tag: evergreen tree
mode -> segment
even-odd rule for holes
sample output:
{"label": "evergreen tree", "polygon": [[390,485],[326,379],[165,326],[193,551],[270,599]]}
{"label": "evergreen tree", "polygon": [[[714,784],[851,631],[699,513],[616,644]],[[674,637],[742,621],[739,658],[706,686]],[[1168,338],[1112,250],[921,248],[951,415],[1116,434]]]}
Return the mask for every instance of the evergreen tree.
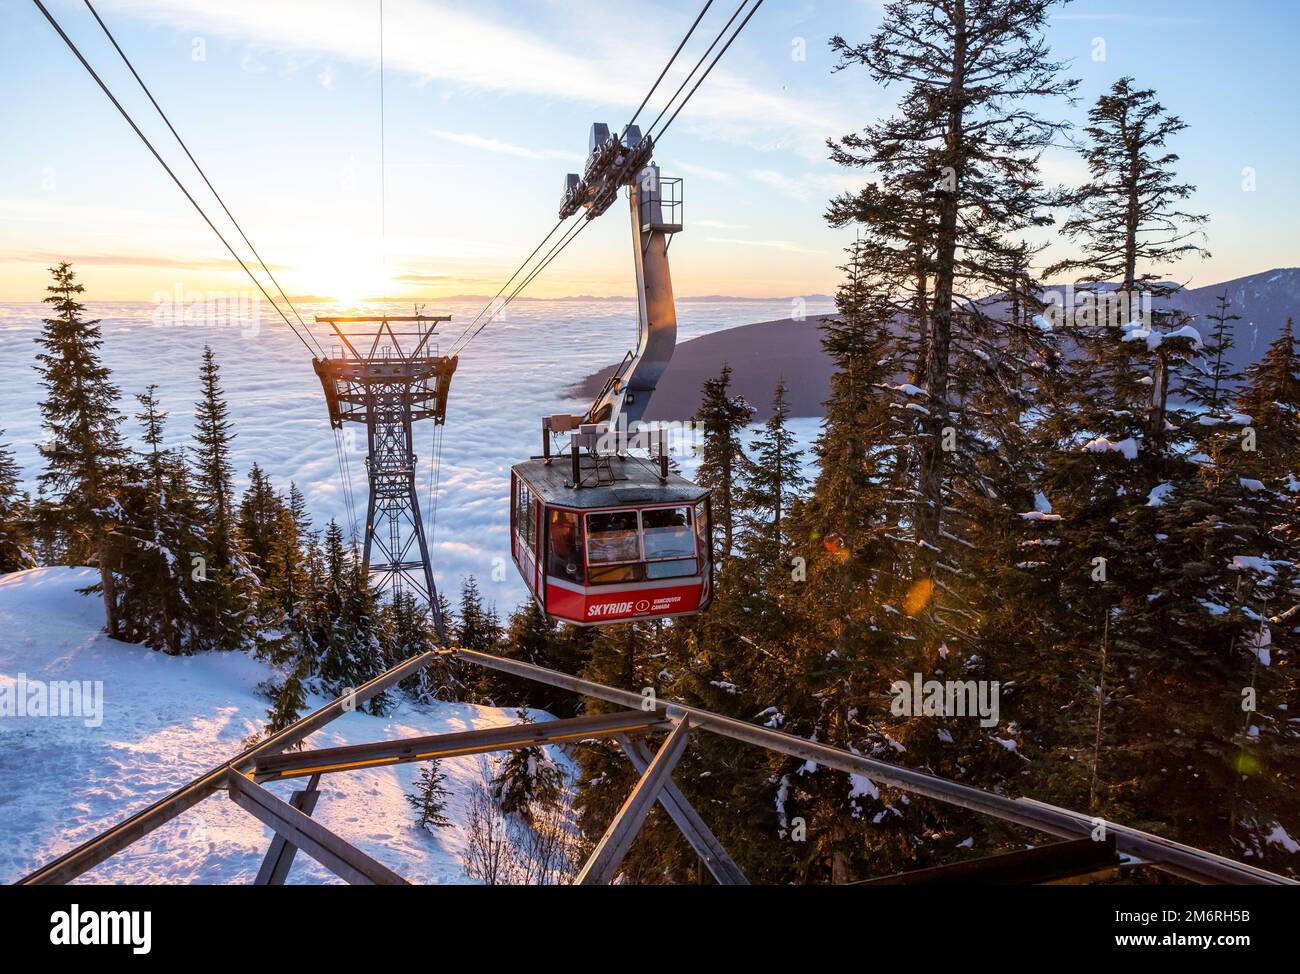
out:
{"label": "evergreen tree", "polygon": [[266,730],[268,737],[290,726],[298,721],[307,705],[307,692],[305,682],[309,674],[307,658],[300,658],[276,691],[273,700],[273,706],[267,713],[268,724]]}
{"label": "evergreen tree", "polygon": [[895,0],[886,6],[883,22],[870,42],[854,45],[837,36],[830,42],[842,68],[864,65],[878,84],[902,86],[899,113],[831,146],[839,161],[875,170],[883,180],[845,204],[862,223],[874,255],[893,254],[887,263],[872,266],[879,301],[907,280],[911,309],[924,312],[909,324],[925,335],[912,346],[925,349],[924,400],[916,446],[914,528],[922,555],[919,566],[933,587],[935,567],[949,542],[944,513],[957,506],[949,494],[952,430],[962,426],[969,442],[974,432],[972,419],[957,412],[953,376],[981,372],[990,321],[968,292],[986,285],[1004,283],[1007,265],[1024,257],[1023,245],[1007,240],[1016,231],[1050,222],[1041,210],[1053,199],[1036,176],[1038,154],[1064,126],[1035,116],[1031,100],[1070,94],[1075,82],[1056,80],[1059,65],[1051,60],[1041,34],[1054,3],[1050,0],[1012,0],[994,5],[956,0]]}
{"label": "evergreen tree", "polygon": [[457,645],[462,648],[488,653],[493,652],[500,637],[500,627],[493,610],[485,606],[475,576],[471,574],[463,579],[457,616],[459,624],[456,631]]}
{"label": "evergreen tree", "polygon": [[7,444],[0,443],[0,575],[36,566],[30,532],[28,502],[27,496],[19,490],[20,470]]}
{"label": "evergreen tree", "polygon": [[256,615],[259,625],[259,638],[281,639],[295,608],[291,591],[296,581],[289,576],[298,570],[298,522],[296,516],[258,464],[254,463],[249,475],[249,485],[240,501],[237,524],[239,544],[256,585]]}
{"label": "evergreen tree", "polygon": [[1127,322],[1113,320],[1103,323],[1098,333],[1077,335],[1088,349],[1091,367],[1102,372],[1117,417],[1125,409],[1134,409],[1134,418],[1146,415],[1136,431],[1148,452],[1164,453],[1168,394],[1177,368],[1185,365],[1189,346],[1185,341],[1166,341],[1153,334],[1161,326],[1176,328],[1187,320],[1169,308],[1152,308],[1144,328],[1121,334],[1120,329],[1131,324],[1144,295],[1163,303],[1177,288],[1162,278],[1159,271],[1199,248],[1190,242],[1207,217],[1180,209],[1196,187],[1179,182],[1175,167],[1179,157],[1168,149],[1167,141],[1187,127],[1181,119],[1168,113],[1152,89],[1140,89],[1128,77],[1119,79],[1090,109],[1084,157],[1092,178],[1070,196],[1072,211],[1061,230],[1080,250],[1080,255],[1054,264],[1045,272],[1078,271],[1083,282],[1096,288],[1109,282],[1117,286]]}
{"label": "evergreen tree", "polygon": [[249,484],[242,497],[238,514],[238,526],[239,534],[248,563],[263,584],[267,584],[274,568],[281,567],[273,565],[273,553],[278,538],[286,527],[288,511],[284,503],[277,494],[270,480],[255,461],[249,473]]}
{"label": "evergreen tree", "polygon": [[205,345],[200,372],[200,398],[196,405],[196,422],[192,460],[195,492],[199,502],[206,540],[201,572],[202,583],[197,590],[204,649],[240,649],[250,644],[250,623],[255,607],[256,579],[246,561],[237,534],[230,453],[234,433],[220,378],[220,369],[212,349]]}
{"label": "evergreen tree", "polygon": [[700,452],[701,461],[696,479],[699,485],[710,490],[713,523],[723,531],[719,540],[715,533],[716,560],[720,562],[730,556],[733,550],[735,523],[733,515],[733,502],[742,470],[744,452],[740,437],[742,431],[749,421],[753,411],[741,397],[735,396],[730,392],[731,368],[724,364],[718,378],[706,380],[699,409],[692,419],[703,427],[704,439]]}
{"label": "evergreen tree", "polygon": [[1228,353],[1235,347],[1233,322],[1240,320],[1240,316],[1229,312],[1230,304],[1226,289],[1218,297],[1215,311],[1208,316],[1211,326],[1202,344],[1201,357],[1204,367],[1186,379],[1183,394],[1185,399],[1203,408],[1210,418],[1216,418],[1224,412],[1243,376],[1232,368]]}
{"label": "evergreen tree", "polygon": [[1110,91],[1100,96],[1089,112],[1088,139],[1083,154],[1092,178],[1069,197],[1074,212],[1060,230],[1078,246],[1080,255],[1054,264],[1047,274],[1076,269],[1089,281],[1115,281],[1127,293],[1143,286],[1167,295],[1171,286],[1156,272],[1159,267],[1181,258],[1206,216],[1180,210],[1180,204],[1192,196],[1196,187],[1179,182],[1174,166],[1179,157],[1166,148],[1169,139],[1186,128],[1186,123],[1166,111],[1153,90],[1135,87],[1133,77],[1116,80]]}
{"label": "evergreen tree", "polygon": [[287,636],[276,654],[280,661],[288,661],[307,678],[316,673],[320,664],[320,649],[324,631],[320,618],[323,600],[324,571],[318,532],[313,530],[304,495],[295,483],[291,482],[286,533],[275,541],[271,553],[272,562],[279,565],[283,581],[282,600],[283,624]]}
{"label": "evergreen tree", "polygon": [[[342,530],[335,520],[331,520],[326,530],[324,552],[325,578],[320,620],[324,630],[320,671],[321,680],[329,693],[339,695],[355,689],[381,673],[384,668],[383,633],[368,579],[362,570],[359,557],[345,548]],[[373,697],[362,706],[373,715],[384,715],[391,702],[386,691]]]}
{"label": "evergreen tree", "polygon": [[296,482],[291,481],[288,508],[290,536],[279,540],[272,553],[283,563],[284,593],[284,607],[286,611],[300,610],[309,598],[311,560],[303,548],[314,544],[311,518],[307,510],[306,499]]}
{"label": "evergreen tree", "polygon": [[184,461],[164,445],[167,414],[163,411],[154,384],[136,397],[142,410],[135,415],[142,428],[145,450],[136,457],[134,480],[127,494],[125,533],[136,543],[123,555],[123,610],[129,638],[175,655],[192,651],[195,645],[197,621],[193,605],[194,585],[191,575],[191,553],[202,549],[203,535],[196,522],[198,514]]}
{"label": "evergreen tree", "polygon": [[[1072,270],[1101,295],[1114,285],[1132,308],[1140,296],[1151,299],[1147,320],[1086,320],[1069,332],[1081,350],[1068,358],[1056,396],[1035,428],[1048,514],[1033,522],[1037,545],[1031,566],[1043,610],[1035,660],[1017,694],[1036,703],[1025,722],[1044,749],[1030,754],[1043,797],[1214,848],[1249,847],[1251,840],[1233,830],[1229,811],[1240,792],[1240,696],[1252,615],[1258,618],[1268,597],[1239,570],[1242,564],[1268,564],[1279,550],[1267,527],[1277,506],[1266,485],[1241,476],[1240,426],[1225,406],[1235,377],[1228,365],[1232,316],[1222,295],[1204,345],[1170,304],[1175,291],[1160,271],[1195,248],[1190,241],[1205,218],[1180,208],[1195,188],[1179,182],[1167,140],[1186,126],[1162,107],[1153,93],[1122,79],[1092,108],[1085,154],[1093,179],[1076,193],[1065,231],[1080,248],[1080,256],[1049,270]],[[1170,405],[1171,388],[1195,408]]]}
{"label": "evergreen tree", "polygon": [[[501,761],[497,772],[492,781],[492,795],[503,812],[517,814],[531,826],[534,822],[534,805],[555,804],[563,794],[564,772],[547,754],[541,745],[512,749]],[[521,707],[516,710],[516,719],[523,724],[533,723],[527,708]]]}
{"label": "evergreen tree", "polygon": [[406,795],[406,799],[416,812],[418,826],[430,830],[449,827],[453,824],[446,816],[447,801],[450,792],[445,783],[446,777],[437,760],[431,760],[422,767],[415,791]]}
{"label": "evergreen tree", "polygon": [[886,516],[885,495],[903,480],[903,453],[914,413],[906,408],[922,390],[909,382],[895,388],[894,379],[906,365],[889,326],[895,312],[891,302],[883,301],[870,278],[868,249],[860,242],[850,247],[845,279],[836,296],[838,314],[822,321],[822,346],[833,363],[829,400],[825,401],[821,432],[813,450],[818,462],[813,493],[802,510],[803,529],[813,542],[828,545],[837,552],[863,552]]}
{"label": "evergreen tree", "polygon": [[51,269],[53,281],[44,300],[53,310],[53,317],[44,319],[36,365],[47,394],[40,407],[47,439],[39,448],[46,465],[38,480],[45,492],[42,516],[56,521],[64,559],[71,564],[97,564],[109,636],[120,637],[115,573],[123,540],[117,535],[120,515],[119,499],[128,454],[119,429],[123,418],[116,405],[119,393],[100,357],[102,341],[99,321],[83,319],[84,306],[79,299],[84,290],[67,261]]}
{"label": "evergreen tree", "polygon": [[[859,234],[824,344],[838,365],[817,453],[822,465],[809,503],[800,505],[794,549],[806,563],[809,583],[784,599],[790,632],[770,669],[759,662],[751,683],[785,729],[871,754],[906,749],[911,762],[957,777],[987,772],[981,780],[993,786],[1013,769],[989,730],[968,719],[897,720],[888,712],[888,686],[917,672],[984,679],[1003,664],[973,630],[997,607],[999,592],[976,583],[1003,559],[1008,528],[1028,493],[1030,469],[1021,427],[1052,349],[1040,330],[1027,324],[1038,298],[1027,268],[1035,251],[1019,235],[1050,222],[1047,207],[1058,200],[1037,175],[1038,154],[1066,125],[1036,115],[1035,101],[1070,94],[1075,82],[1059,80],[1042,35],[1053,3],[1033,0],[992,5],[945,0],[888,3],[876,36],[861,45],[833,37],[838,69],[865,66],[876,82],[900,89],[899,112],[830,145],[834,161],[875,172],[879,181],[832,201],[827,217],[833,225],[855,224]],[[889,789],[785,762],[771,767],[774,801],[784,823],[798,816],[819,826],[789,876],[840,881],[885,862],[906,864],[953,851],[943,836],[967,828],[972,817],[906,803]]]}
{"label": "evergreen tree", "polygon": [[[454,641],[458,647],[486,653],[496,653],[501,640],[501,626],[494,610],[485,607],[475,575],[470,574],[462,579],[459,603],[454,631]],[[482,667],[474,667],[469,674],[471,698],[476,702],[492,704],[502,686],[507,686],[507,677]]]}
{"label": "evergreen tree", "polygon": [[200,398],[196,405],[193,459],[200,494],[208,520],[209,534],[215,561],[224,564],[234,560],[234,495],[232,479],[231,447],[235,436],[221,382],[219,365],[210,346],[205,346],[200,371]]}
{"label": "evergreen tree", "polygon": [[[411,592],[405,591],[396,594],[386,609],[390,647],[387,662],[389,666],[395,666],[406,660],[437,648],[437,643],[426,605]],[[438,662],[423,668],[403,682],[402,686],[416,701],[427,702],[435,700],[449,701],[456,699],[457,689],[450,666],[444,657]],[[440,592],[445,619],[450,619],[450,609]]]}
{"label": "evergreen tree", "polygon": [[1296,490],[1297,458],[1300,454],[1300,342],[1294,333],[1293,320],[1288,318],[1280,334],[1270,345],[1259,361],[1246,369],[1246,384],[1237,400],[1237,408],[1248,417],[1255,432],[1255,454],[1258,460],[1257,468],[1279,478],[1291,477],[1291,489]]}
{"label": "evergreen tree", "polygon": [[772,412],[762,431],[751,443],[750,454],[746,459],[739,499],[743,513],[740,519],[743,530],[741,546],[749,556],[760,564],[770,566],[784,566],[784,557],[787,550],[788,522],[790,510],[807,485],[801,466],[802,451],[797,449],[795,436],[788,427],[789,408],[785,398],[786,388],[783,378],[778,380],[774,393]]}

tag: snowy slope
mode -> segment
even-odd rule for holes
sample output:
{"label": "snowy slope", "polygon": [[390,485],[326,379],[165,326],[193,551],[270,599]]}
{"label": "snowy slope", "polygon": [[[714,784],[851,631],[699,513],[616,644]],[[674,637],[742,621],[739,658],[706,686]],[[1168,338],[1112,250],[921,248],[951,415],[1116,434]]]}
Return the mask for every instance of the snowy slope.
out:
{"label": "snowy slope", "polygon": [[[50,568],[0,576],[0,683],[14,685],[19,679],[103,681],[103,725],[89,728],[81,717],[0,717],[0,882],[11,883],[34,868],[239,752],[244,738],[260,729],[268,705],[255,688],[271,671],[262,664],[238,652],[176,659],[103,636],[101,604],[74,591],[96,580],[90,569]],[[410,789],[421,765],[410,765],[324,776],[315,818],[413,882],[465,883],[458,856],[465,843],[459,826],[432,835],[415,827],[403,793]],[[248,883],[253,879],[272,834],[220,792],[85,875],[82,880],[101,883]],[[511,711],[457,704],[418,706],[405,702],[384,719],[357,713],[345,715],[308,739],[308,747],[324,747],[514,723]],[[458,824],[470,785],[482,779],[488,758],[469,756],[443,761],[451,791],[450,817]],[[335,883],[337,879],[308,857],[299,854],[288,882]],[[287,800],[294,784],[286,781],[270,787]]]}

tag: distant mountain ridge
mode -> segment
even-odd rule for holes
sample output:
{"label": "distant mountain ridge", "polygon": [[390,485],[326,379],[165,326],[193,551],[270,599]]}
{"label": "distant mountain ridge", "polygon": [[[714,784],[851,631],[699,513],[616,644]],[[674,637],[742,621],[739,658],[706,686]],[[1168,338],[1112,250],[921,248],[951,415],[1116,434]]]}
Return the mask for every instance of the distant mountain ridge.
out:
{"label": "distant mountain ridge", "polygon": [[[822,404],[828,397],[833,364],[821,347],[821,315],[811,315],[802,321],[789,318],[754,323],[711,333],[680,344],[648,408],[647,420],[687,420],[696,412],[703,382],[717,375],[724,363],[731,366],[733,389],[755,407],[758,421],[770,415],[770,403],[777,378],[785,378],[792,416],[822,416]],[[1204,337],[1221,293],[1227,293],[1231,313],[1241,316],[1233,325],[1236,345],[1228,357],[1237,371],[1258,360],[1270,342],[1276,338],[1287,318],[1300,313],[1300,267],[1275,269],[1211,285],[1180,290],[1169,302],[1193,316],[1193,323]],[[612,365],[580,380],[569,391],[578,399],[594,399],[616,367]]]}

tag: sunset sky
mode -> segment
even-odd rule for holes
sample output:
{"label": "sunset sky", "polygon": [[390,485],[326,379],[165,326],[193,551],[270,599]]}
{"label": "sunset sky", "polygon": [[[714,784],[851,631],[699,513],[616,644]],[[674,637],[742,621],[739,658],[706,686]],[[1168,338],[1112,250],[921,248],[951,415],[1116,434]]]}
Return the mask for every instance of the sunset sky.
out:
{"label": "sunset sky", "polygon": [[[698,0],[385,1],[387,241],[380,216],[379,0],[98,0],[97,7],[289,293],[348,301],[378,297],[432,301],[458,294],[491,294],[554,223],[563,174],[581,167],[591,121],[626,122],[698,10]],[[833,291],[847,231],[831,231],[821,217],[828,196],[865,178],[827,162],[824,139],[854,130],[890,109],[896,93],[878,89],[861,68],[832,74],[827,37],[868,38],[881,13],[877,0],[768,0],[660,144],[657,155],[666,175],[684,176],[686,231],[673,243],[673,271],[678,295],[780,296]],[[38,301],[52,260],[70,258],[95,299],[147,301],[160,290],[243,291],[250,284],[29,1],[7,0],[0,8],[0,131],[0,302]],[[1193,208],[1210,213],[1209,259],[1187,263],[1177,276],[1197,286],[1295,262],[1300,188],[1291,47],[1300,16],[1296,4],[1081,0],[1059,11],[1048,34],[1054,52],[1082,82],[1080,106],[1042,106],[1078,121],[1096,95],[1121,75],[1132,74],[1191,125],[1177,143],[1184,177],[1199,187]],[[626,213],[616,206],[529,289],[536,296],[629,294],[633,290]],[[48,6],[193,190],[202,186],[81,2],[54,0]],[[689,68],[736,4],[718,0],[678,63]],[[1048,152],[1043,169],[1053,179],[1077,182],[1084,170],[1063,146]],[[660,90],[675,90],[682,72],[673,72]],[[1242,188],[1249,167],[1255,189]]]}

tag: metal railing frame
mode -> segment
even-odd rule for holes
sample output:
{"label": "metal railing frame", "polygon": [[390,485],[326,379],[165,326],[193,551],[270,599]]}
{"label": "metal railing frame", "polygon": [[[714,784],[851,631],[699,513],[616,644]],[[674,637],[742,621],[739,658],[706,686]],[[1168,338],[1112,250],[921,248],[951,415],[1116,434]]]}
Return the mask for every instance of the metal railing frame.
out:
{"label": "metal railing frame", "polygon": [[[317,774],[449,754],[480,753],[557,739],[617,738],[641,778],[579,875],[580,882],[610,882],[651,807],[659,802],[721,884],[740,885],[748,882],[671,780],[672,768],[687,746],[688,732],[703,731],[883,782],[899,789],[1066,839],[1095,837],[1100,826],[1119,851],[1164,872],[1198,883],[1297,885],[1296,880],[1136,829],[1028,798],[1012,798],[683,704],[663,701],[524,662],[466,649],[436,649],[411,658],[188,783],[173,793],[57,858],[19,881],[23,885],[67,883],[221,789],[276,831],[272,854],[282,857],[284,846],[289,845],[289,862],[296,845],[351,882],[402,882],[401,877],[313,821],[296,806],[283,802],[256,781],[283,776],[276,769],[288,770],[290,764]],[[309,753],[290,762],[273,758],[357,705],[417,672],[438,658],[452,658],[627,708],[628,723],[609,715],[433,736],[410,743],[415,751],[403,747],[403,741],[366,744]],[[668,739],[654,755],[640,739],[646,732],[669,730]],[[277,869],[263,869],[280,877],[288,870],[283,860]],[[325,766],[314,761],[312,753],[329,759]]]}

